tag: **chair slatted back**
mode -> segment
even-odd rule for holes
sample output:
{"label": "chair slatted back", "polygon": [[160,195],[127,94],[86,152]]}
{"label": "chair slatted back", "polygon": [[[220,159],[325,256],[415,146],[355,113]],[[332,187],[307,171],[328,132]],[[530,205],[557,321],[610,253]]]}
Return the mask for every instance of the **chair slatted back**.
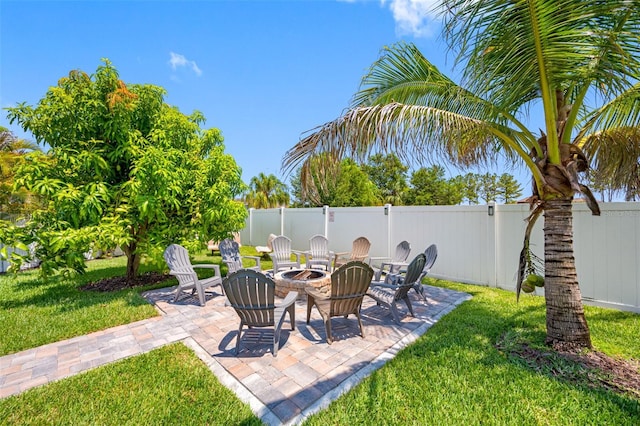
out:
{"label": "chair slatted back", "polygon": [[371,244],[369,240],[365,237],[357,237],[353,242],[351,256],[350,255],[351,260],[365,261],[368,256],[369,256],[369,252]]}
{"label": "chair slatted back", "polygon": [[370,266],[360,261],[352,261],[341,266],[331,274],[330,316],[340,316],[358,312],[362,303],[365,294],[373,278],[374,272]]}
{"label": "chair slatted back", "polygon": [[278,261],[286,262],[290,261],[292,251],[291,246],[291,241],[287,236],[281,235],[273,239],[272,244],[272,252],[269,254]]}
{"label": "chair slatted back", "polygon": [[310,237],[310,252],[312,259],[317,260],[325,260],[325,261],[330,259],[329,242],[327,238],[322,235],[318,234]]}
{"label": "chair slatted back", "polygon": [[396,247],[396,248],[392,262],[398,263],[401,262],[405,262],[409,256],[411,249],[410,243],[406,241],[401,241]]}
{"label": "chair slatted back", "polygon": [[164,250],[164,258],[171,271],[184,272],[192,272],[194,277],[190,278],[181,274],[176,277],[180,285],[185,285],[193,283],[197,278],[196,273],[192,266],[188,252],[185,248],[177,244],[171,244]]}
{"label": "chair slatted back", "polygon": [[239,316],[244,325],[258,327],[274,326],[275,292],[275,282],[262,273],[250,270],[244,269],[229,275],[223,280],[223,287],[228,300]]}
{"label": "chair slatted back", "polygon": [[431,244],[424,252],[426,256],[426,261],[423,272],[427,274],[433,266],[438,256],[437,247],[435,244]]}
{"label": "chair slatted back", "polygon": [[267,247],[270,249],[268,250],[273,250],[272,244],[274,239],[277,237],[275,234],[271,233],[272,234],[269,234],[267,241]]}
{"label": "chair slatted back", "polygon": [[227,264],[228,268],[228,273],[232,273],[237,271],[243,268],[242,260],[240,255],[238,242],[232,239],[224,239],[219,245],[219,250],[221,254],[223,262]]}
{"label": "chair slatted back", "polygon": [[408,291],[412,289],[414,285],[422,275],[423,270],[426,262],[426,257],[424,253],[420,253],[420,254],[414,258],[408,266],[407,271],[404,277],[404,280],[395,293],[394,297],[394,301],[398,301],[404,299],[407,295]]}

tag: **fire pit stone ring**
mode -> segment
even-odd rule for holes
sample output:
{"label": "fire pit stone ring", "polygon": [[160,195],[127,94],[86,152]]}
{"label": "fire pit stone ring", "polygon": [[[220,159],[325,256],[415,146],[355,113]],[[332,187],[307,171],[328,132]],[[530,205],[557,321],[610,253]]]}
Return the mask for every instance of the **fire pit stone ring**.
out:
{"label": "fire pit stone ring", "polygon": [[306,294],[305,287],[311,286],[322,291],[329,291],[331,280],[330,274],[324,271],[312,269],[290,269],[292,270],[281,271],[275,274],[273,279],[276,285],[275,290],[275,296],[283,298],[291,291],[298,291],[298,300],[306,300]]}

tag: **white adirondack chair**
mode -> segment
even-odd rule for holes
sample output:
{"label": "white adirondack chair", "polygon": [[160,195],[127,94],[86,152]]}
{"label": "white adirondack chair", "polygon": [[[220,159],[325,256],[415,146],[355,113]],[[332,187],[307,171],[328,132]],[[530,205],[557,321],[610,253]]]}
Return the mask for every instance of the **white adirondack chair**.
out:
{"label": "white adirondack chair", "polygon": [[329,242],[327,238],[322,235],[318,234],[310,237],[310,250],[305,252],[306,262],[306,268],[311,269],[320,266],[326,270],[331,272],[331,264],[334,253],[329,250]]}
{"label": "white adirondack chair", "polygon": [[[164,251],[164,258],[170,270],[169,274],[177,277],[178,285],[173,302],[177,301],[181,293],[187,290],[192,290],[192,294],[197,291],[200,305],[204,306],[206,301],[205,290],[216,285],[220,287],[222,293],[222,280],[219,265],[207,264],[198,264],[192,265],[189,259],[188,251],[183,247],[177,244],[172,244]],[[215,276],[209,278],[199,279],[194,268],[205,268],[214,269]]]}
{"label": "white adirondack chair", "polygon": [[[300,254],[292,251],[291,245],[291,241],[287,236],[280,235],[273,239],[272,244],[272,251],[270,254],[273,264],[273,274],[277,273],[280,269],[291,268],[300,268]],[[291,254],[295,255],[296,260],[291,261]]]}

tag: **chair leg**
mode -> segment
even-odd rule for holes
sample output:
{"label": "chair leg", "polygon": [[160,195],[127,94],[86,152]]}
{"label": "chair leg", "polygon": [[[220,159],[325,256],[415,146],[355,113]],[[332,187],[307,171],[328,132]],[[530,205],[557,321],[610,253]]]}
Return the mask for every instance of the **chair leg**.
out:
{"label": "chair leg", "polygon": [[289,317],[291,325],[291,330],[295,330],[295,303],[288,307],[287,310],[289,313]]}
{"label": "chair leg", "polygon": [[244,323],[241,321],[238,331],[235,354],[237,356],[239,352],[240,347],[241,335]]}
{"label": "chair leg", "polygon": [[399,325],[401,325],[401,320],[398,313],[397,308],[395,303],[391,303],[389,306],[393,316],[395,322]]}
{"label": "chair leg", "polygon": [[180,284],[179,286],[178,284],[175,295],[173,302],[176,302],[178,299],[182,291]]}
{"label": "chair leg", "polygon": [[200,284],[196,284],[197,291],[200,305],[203,306],[205,305],[205,300],[206,302],[205,295],[205,291],[202,285]]}
{"label": "chair leg", "polygon": [[279,345],[280,331],[280,327],[276,327],[274,330],[273,345],[273,349],[272,351],[273,357],[277,357],[277,354]]}
{"label": "chair leg", "polygon": [[358,321],[361,333],[361,337],[364,338],[365,338],[365,336],[363,326],[360,315],[359,311],[355,313],[356,316]]}
{"label": "chair leg", "polygon": [[324,318],[326,332],[327,336],[327,342],[330,346],[331,345],[333,340],[332,341],[331,326],[331,318],[329,317],[325,319]]}
{"label": "chair leg", "polygon": [[308,295],[307,296],[307,311],[306,324],[309,324],[310,320],[310,316],[312,308],[314,303],[314,299],[312,296]]}
{"label": "chair leg", "polygon": [[428,304],[428,301],[424,291],[424,286],[420,283],[416,283],[413,288],[414,288],[417,294],[421,297],[424,302]]}
{"label": "chair leg", "polygon": [[406,304],[410,314],[413,317],[415,317],[412,307],[411,301],[410,300],[408,296],[408,295],[403,299],[405,303]]}

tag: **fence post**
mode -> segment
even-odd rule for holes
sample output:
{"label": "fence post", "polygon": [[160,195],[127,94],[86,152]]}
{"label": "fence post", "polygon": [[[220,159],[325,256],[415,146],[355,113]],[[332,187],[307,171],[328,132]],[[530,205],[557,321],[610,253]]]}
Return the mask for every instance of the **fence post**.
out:
{"label": "fence post", "polygon": [[249,244],[255,246],[253,239],[253,214],[254,208],[252,207],[250,208],[249,209],[249,217],[248,221],[249,231]]}
{"label": "fence post", "polygon": [[392,234],[391,227],[392,224],[391,219],[391,209],[392,205],[390,204],[385,204],[384,207],[384,213],[387,218],[386,226],[387,228],[387,257],[391,257]]}
{"label": "fence post", "polygon": [[497,287],[498,283],[497,274],[498,276],[497,263],[498,237],[497,233],[499,226],[496,225],[497,219],[496,220],[497,206],[494,200],[487,203],[487,264],[490,270],[487,276],[489,280],[488,286]]}
{"label": "fence post", "polygon": [[328,233],[329,213],[329,208],[328,204],[323,206],[323,210],[324,230],[324,234],[325,238],[329,238]]}
{"label": "fence post", "polygon": [[279,208],[280,220],[280,231],[279,235],[283,235],[285,234],[284,229],[285,229],[284,224],[284,215],[285,207],[281,207]]}

